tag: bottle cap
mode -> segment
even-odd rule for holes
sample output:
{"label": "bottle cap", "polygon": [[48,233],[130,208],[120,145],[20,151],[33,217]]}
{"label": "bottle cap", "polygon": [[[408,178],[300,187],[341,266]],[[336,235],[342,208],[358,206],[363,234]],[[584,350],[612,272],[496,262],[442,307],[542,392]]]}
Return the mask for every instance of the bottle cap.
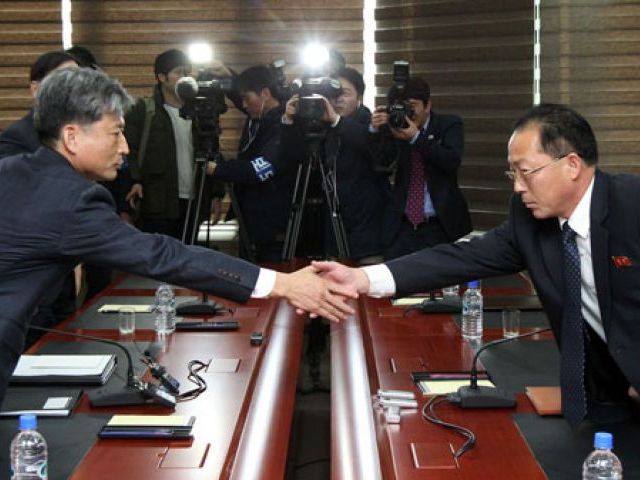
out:
{"label": "bottle cap", "polygon": [[613,445],[613,437],[611,433],[605,432],[596,432],[594,438],[594,447],[597,449],[612,449]]}
{"label": "bottle cap", "polygon": [[467,283],[468,288],[478,289],[479,287],[480,281],[478,280],[474,280],[476,281],[471,281]]}
{"label": "bottle cap", "polygon": [[19,418],[19,430],[33,430],[37,428],[37,417],[34,415],[21,415]]}

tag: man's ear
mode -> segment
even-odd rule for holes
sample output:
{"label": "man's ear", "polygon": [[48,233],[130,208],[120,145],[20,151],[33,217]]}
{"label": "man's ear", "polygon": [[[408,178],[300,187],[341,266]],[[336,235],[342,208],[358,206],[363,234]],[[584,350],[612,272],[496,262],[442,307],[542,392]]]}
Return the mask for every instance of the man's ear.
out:
{"label": "man's ear", "polygon": [[572,152],[567,155],[566,163],[570,169],[570,175],[572,179],[578,178],[582,172],[586,167],[586,165],[582,159],[578,154]]}
{"label": "man's ear", "polygon": [[79,135],[81,127],[77,124],[67,124],[62,127],[60,137],[60,141],[64,149],[70,153],[73,154],[77,153],[79,146]]}
{"label": "man's ear", "polygon": [[39,87],[40,82],[36,81],[31,81],[30,84],[30,91],[33,98],[35,98]]}

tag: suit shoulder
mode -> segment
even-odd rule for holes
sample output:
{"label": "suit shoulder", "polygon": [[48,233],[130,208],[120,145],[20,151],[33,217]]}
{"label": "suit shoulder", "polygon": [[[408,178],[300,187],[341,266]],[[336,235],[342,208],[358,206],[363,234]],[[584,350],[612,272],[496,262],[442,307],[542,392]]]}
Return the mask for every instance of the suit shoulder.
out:
{"label": "suit shoulder", "polygon": [[432,112],[433,119],[439,122],[444,125],[448,125],[456,123],[462,123],[463,121],[461,117],[455,114],[448,113]]}

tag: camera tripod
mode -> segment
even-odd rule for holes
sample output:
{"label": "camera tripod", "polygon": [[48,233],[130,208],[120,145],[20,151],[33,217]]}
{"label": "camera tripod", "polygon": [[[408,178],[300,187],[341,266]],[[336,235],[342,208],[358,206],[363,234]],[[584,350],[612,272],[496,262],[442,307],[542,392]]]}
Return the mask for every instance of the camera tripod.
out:
{"label": "camera tripod", "polygon": [[306,159],[299,164],[295,184],[290,215],[286,232],[282,256],[284,260],[290,260],[294,257],[298,242],[303,215],[306,202],[311,173],[315,167],[319,170],[321,178],[321,187],[324,193],[339,258],[349,258],[349,250],[346,233],[340,211],[335,172],[335,159],[337,151],[332,154],[329,163],[334,168],[326,168],[322,152],[325,136],[324,134],[306,135],[311,140],[309,145],[310,151]]}

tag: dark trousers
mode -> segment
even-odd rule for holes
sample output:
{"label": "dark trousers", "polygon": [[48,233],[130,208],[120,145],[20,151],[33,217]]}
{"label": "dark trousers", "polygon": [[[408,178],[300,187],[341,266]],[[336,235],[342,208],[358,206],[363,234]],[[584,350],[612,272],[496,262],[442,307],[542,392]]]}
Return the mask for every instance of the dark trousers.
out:
{"label": "dark trousers", "polygon": [[112,277],[112,269],[88,264],[85,264],[84,268],[85,270],[85,278],[87,289],[85,300],[86,301],[90,299],[98,293],[106,288],[110,284]]}
{"label": "dark trousers", "polygon": [[447,243],[450,241],[440,224],[437,217],[432,217],[419,224],[416,229],[404,215],[401,225],[392,243],[385,249],[384,256],[385,260],[389,260],[412,253],[421,249],[434,246],[443,243]]}

